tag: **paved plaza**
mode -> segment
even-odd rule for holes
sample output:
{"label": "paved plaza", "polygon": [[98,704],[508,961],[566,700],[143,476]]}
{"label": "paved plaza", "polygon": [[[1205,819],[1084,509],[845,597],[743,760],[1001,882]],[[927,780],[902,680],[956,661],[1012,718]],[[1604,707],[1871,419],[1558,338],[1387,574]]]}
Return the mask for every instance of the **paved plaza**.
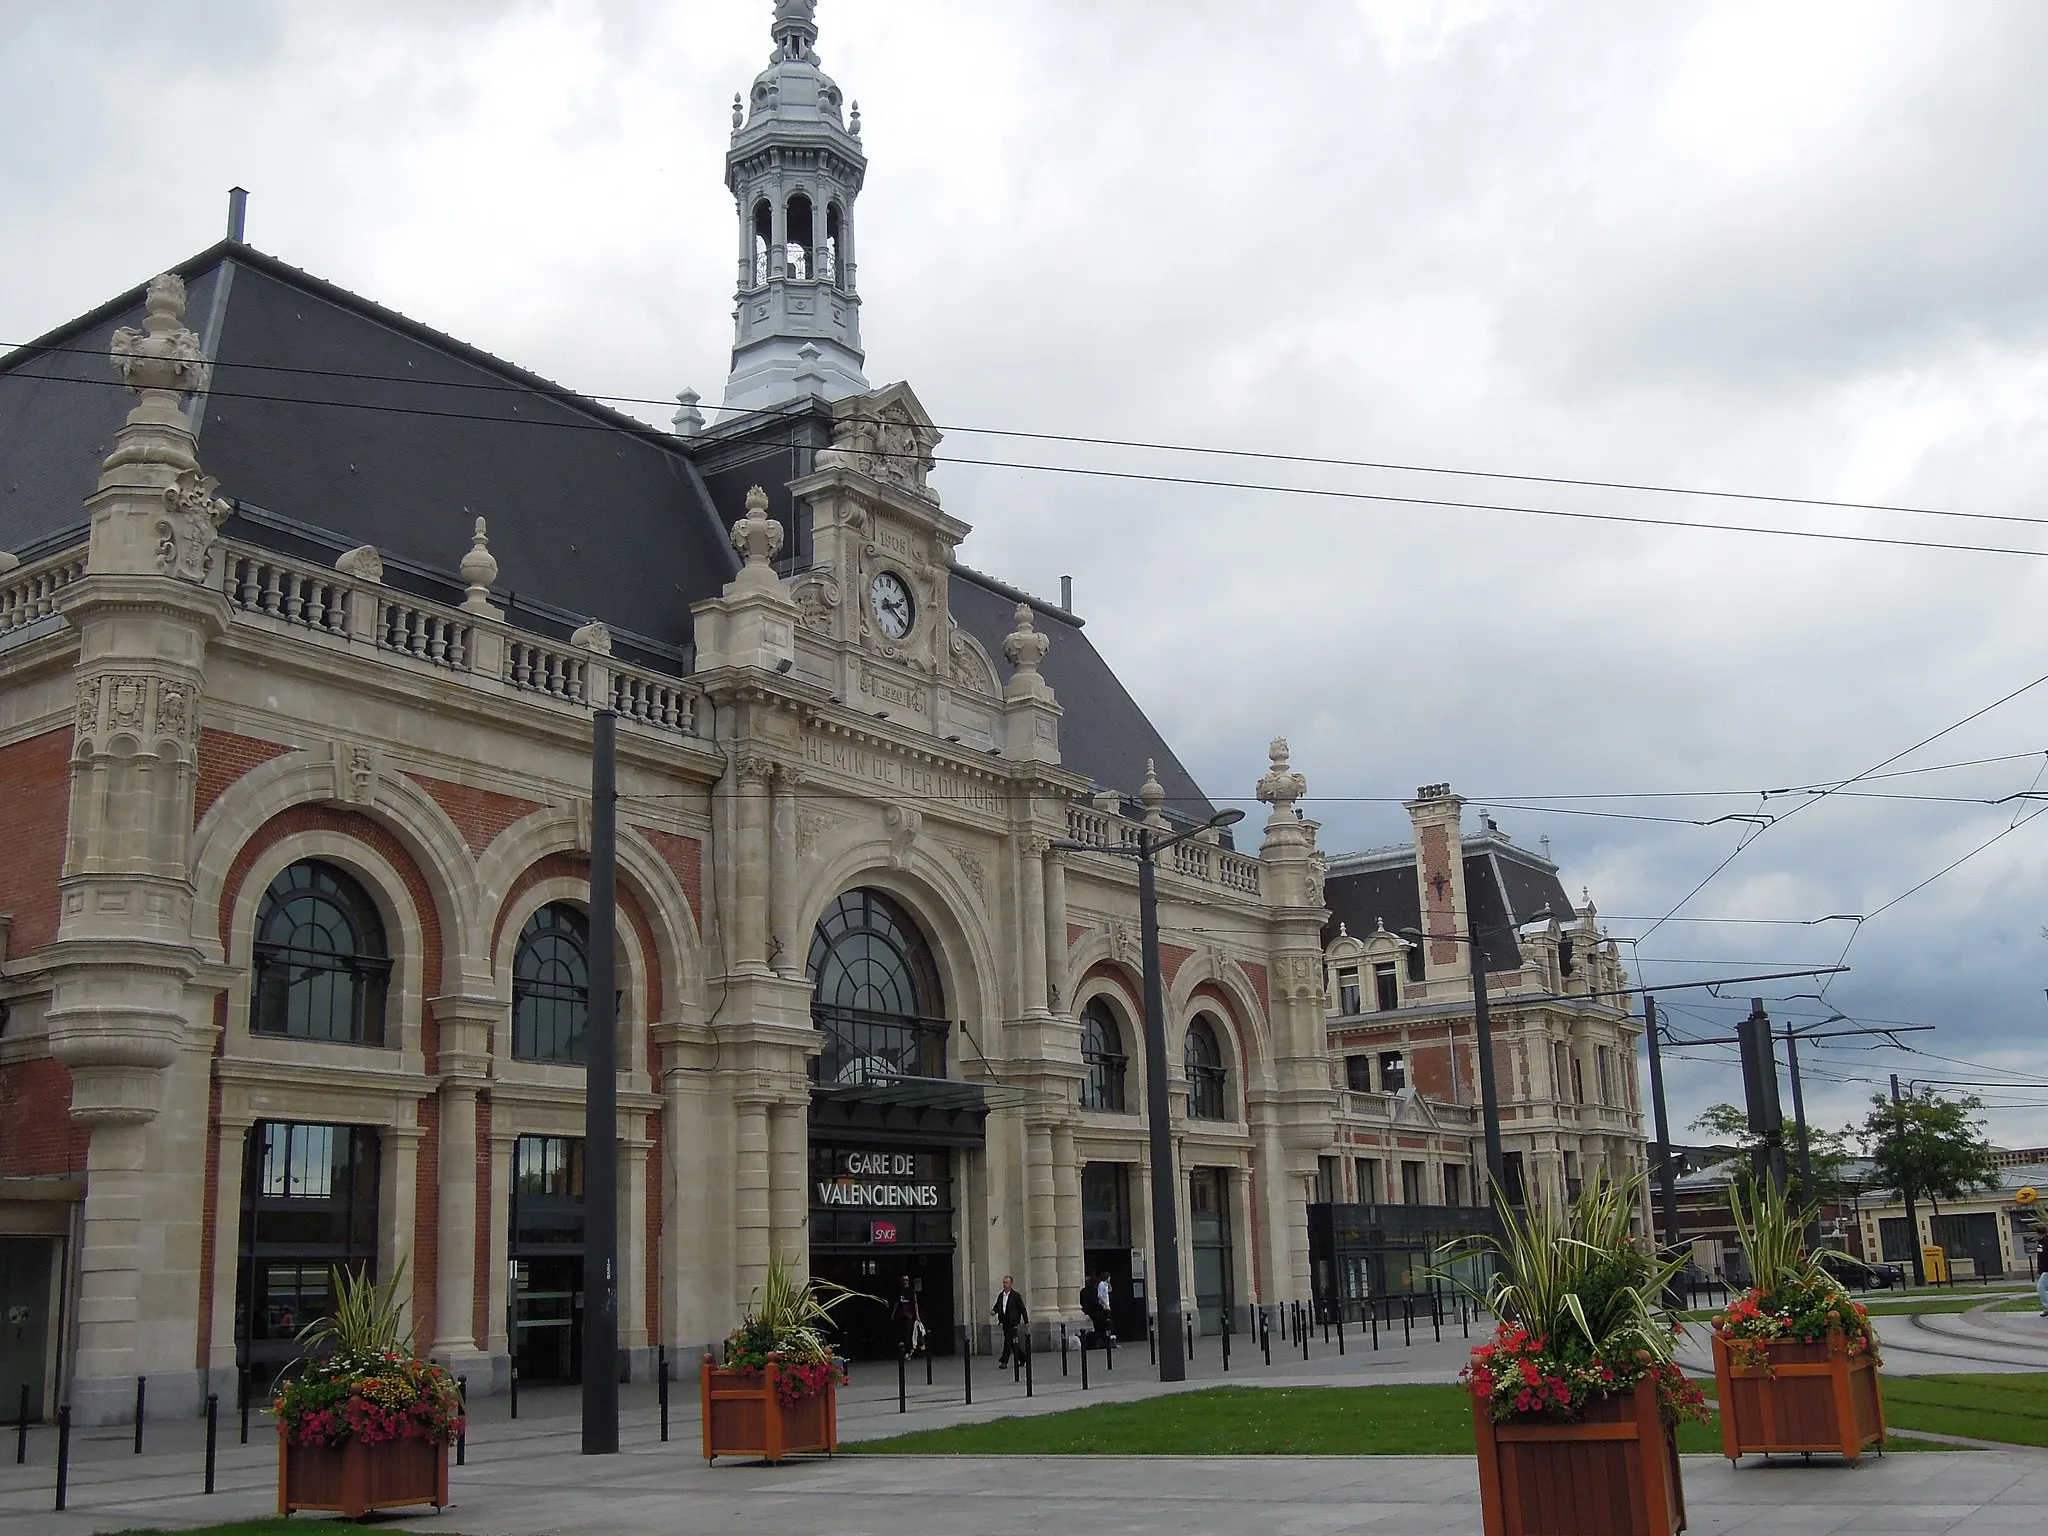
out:
{"label": "paved plaza", "polygon": [[[660,1443],[654,1393],[643,1384],[622,1389],[622,1453],[597,1460],[578,1455],[578,1400],[573,1388],[526,1392],[515,1423],[502,1397],[477,1403],[465,1466],[452,1473],[453,1507],[443,1514],[376,1520],[377,1526],[473,1536],[657,1536],[796,1530],[827,1536],[1079,1532],[1203,1536],[1256,1530],[1270,1536],[1358,1531],[1382,1536],[1479,1531],[1478,1489],[1471,1457],[835,1458],[779,1467],[701,1461],[693,1378],[673,1393],[670,1442]],[[2048,1530],[2048,1452],[2017,1448],[1871,1457],[1854,1466],[1686,1458],[1686,1492],[1692,1533],[2008,1532]],[[244,1447],[230,1413],[222,1422],[215,1495],[202,1494],[203,1436],[197,1423],[149,1423],[141,1457],[124,1429],[75,1434],[68,1511],[52,1513],[53,1435],[35,1429],[25,1467],[0,1456],[0,1536],[67,1536],[145,1526],[179,1527],[262,1515],[275,1509],[275,1442],[259,1415]],[[844,1440],[1160,1394],[1141,1347],[1126,1347],[1109,1373],[1094,1355],[1085,1395],[1075,1363],[1062,1379],[1056,1356],[1040,1355],[1035,1395],[977,1358],[973,1406],[964,1403],[959,1361],[937,1360],[929,1388],[921,1365],[910,1373],[901,1414],[893,1368],[862,1366],[841,1404]],[[1210,1340],[1199,1341],[1188,1385],[1338,1385],[1453,1380],[1469,1346],[1454,1323],[1440,1343],[1425,1328],[1412,1344],[1347,1337],[1344,1355],[1315,1337],[1308,1361],[1276,1349],[1272,1366],[1240,1349],[1227,1378]],[[1884,1321],[1888,1364],[1908,1370],[2048,1369],[2048,1322],[2025,1314],[1982,1314]]]}

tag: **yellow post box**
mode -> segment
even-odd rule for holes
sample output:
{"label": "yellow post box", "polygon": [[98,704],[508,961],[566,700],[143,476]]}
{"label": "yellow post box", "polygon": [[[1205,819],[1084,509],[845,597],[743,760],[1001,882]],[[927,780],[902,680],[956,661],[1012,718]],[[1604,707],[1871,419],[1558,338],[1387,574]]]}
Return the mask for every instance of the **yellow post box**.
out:
{"label": "yellow post box", "polygon": [[1944,1248],[1939,1245],[1925,1245],[1922,1251],[1923,1270],[1928,1284],[1946,1284],[1951,1281],[1948,1259]]}

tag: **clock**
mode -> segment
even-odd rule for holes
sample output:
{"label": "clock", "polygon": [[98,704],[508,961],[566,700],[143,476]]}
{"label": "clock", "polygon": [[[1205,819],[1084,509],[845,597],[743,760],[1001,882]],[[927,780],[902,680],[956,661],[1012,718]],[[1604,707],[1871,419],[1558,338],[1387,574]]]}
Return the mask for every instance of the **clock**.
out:
{"label": "clock", "polygon": [[894,640],[903,640],[913,627],[915,608],[908,587],[901,577],[891,571],[882,571],[873,577],[870,588],[870,602],[877,624],[885,635]]}

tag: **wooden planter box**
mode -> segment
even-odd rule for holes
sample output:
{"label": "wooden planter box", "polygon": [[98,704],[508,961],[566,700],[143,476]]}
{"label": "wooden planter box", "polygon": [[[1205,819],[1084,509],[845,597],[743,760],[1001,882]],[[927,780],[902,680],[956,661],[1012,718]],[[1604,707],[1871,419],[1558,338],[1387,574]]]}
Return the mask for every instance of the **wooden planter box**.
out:
{"label": "wooden planter box", "polygon": [[701,1380],[704,1453],[708,1464],[721,1455],[762,1458],[774,1464],[791,1455],[810,1453],[835,1454],[837,1449],[836,1384],[830,1382],[820,1394],[786,1407],[776,1397],[777,1366],[771,1361],[760,1374],[748,1373],[718,1367],[709,1355],[704,1358]]}
{"label": "wooden planter box", "polygon": [[1589,1405],[1584,1419],[1569,1423],[1536,1414],[1495,1424],[1485,1401],[1474,1396],[1475,1427],[1485,1536],[1674,1536],[1686,1526],[1680,1467],[1673,1430],[1662,1422],[1653,1384],[1643,1383],[1631,1393]]}
{"label": "wooden planter box", "polygon": [[1736,1366],[1726,1340],[1716,1332],[1713,1348],[1725,1456],[1734,1461],[1746,1453],[1776,1454],[1830,1452],[1855,1462],[1868,1444],[1883,1445],[1885,1432],[1877,1373],[1870,1354],[1851,1356],[1840,1333],[1833,1333],[1827,1343],[1772,1342],[1767,1344],[1772,1368]]}
{"label": "wooden planter box", "polygon": [[371,1446],[350,1440],[337,1447],[292,1445],[279,1427],[278,1512],[283,1517],[299,1510],[336,1511],[353,1520],[374,1509],[431,1504],[438,1510],[448,1505],[449,1444],[409,1438]]}

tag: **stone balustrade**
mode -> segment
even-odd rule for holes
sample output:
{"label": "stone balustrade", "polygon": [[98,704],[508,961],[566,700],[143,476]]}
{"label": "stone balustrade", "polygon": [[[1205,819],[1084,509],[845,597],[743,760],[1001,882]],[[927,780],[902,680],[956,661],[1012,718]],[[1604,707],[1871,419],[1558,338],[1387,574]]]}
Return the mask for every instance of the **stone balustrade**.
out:
{"label": "stone balustrade", "polygon": [[84,576],[87,550],[82,545],[0,574],[0,636],[32,624],[57,611],[57,592]]}

